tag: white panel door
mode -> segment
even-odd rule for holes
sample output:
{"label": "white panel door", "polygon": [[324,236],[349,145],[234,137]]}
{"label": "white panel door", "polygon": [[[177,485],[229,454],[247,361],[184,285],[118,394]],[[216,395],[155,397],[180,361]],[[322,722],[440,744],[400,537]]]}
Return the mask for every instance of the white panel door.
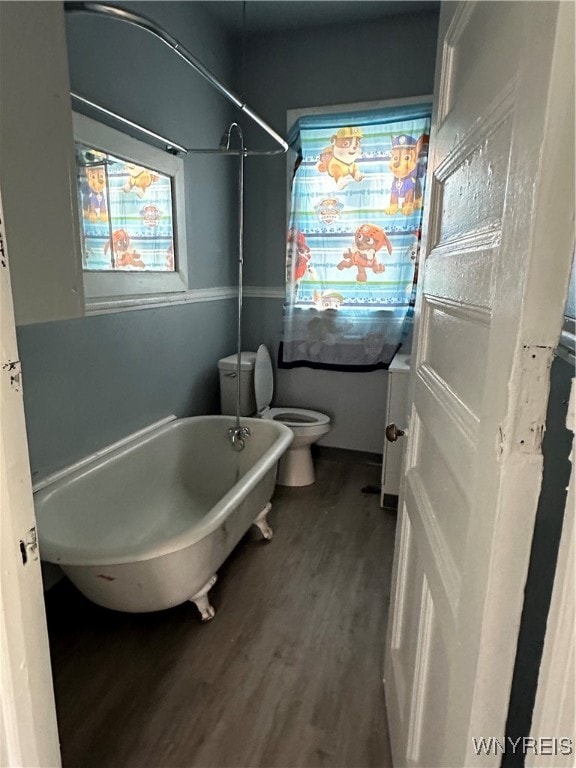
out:
{"label": "white panel door", "polygon": [[1,573],[0,596],[0,767],[5,768],[56,768],[61,765],[39,555],[36,540],[36,529],[26,435],[20,361],[17,348],[8,257],[3,218],[2,203],[0,198],[0,525],[0,551]]}
{"label": "white panel door", "polygon": [[417,310],[416,348],[412,358],[410,424],[399,510],[384,682],[395,766],[449,767],[498,766],[502,755],[476,756],[473,738],[503,737],[532,535],[542,470],[541,441],[545,420],[551,358],[559,336],[571,260],[574,200],[574,5],[568,2],[484,2],[447,3],[442,6],[429,172],[429,207],[424,235],[424,261]]}

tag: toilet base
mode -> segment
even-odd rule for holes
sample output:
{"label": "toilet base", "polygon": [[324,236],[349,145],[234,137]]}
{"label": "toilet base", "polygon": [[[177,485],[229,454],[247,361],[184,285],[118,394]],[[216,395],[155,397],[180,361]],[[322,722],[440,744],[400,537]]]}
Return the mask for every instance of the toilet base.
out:
{"label": "toilet base", "polygon": [[276,481],[278,485],[295,487],[312,485],[315,481],[315,472],[311,454],[310,445],[306,445],[289,449],[279,460],[277,479]]}

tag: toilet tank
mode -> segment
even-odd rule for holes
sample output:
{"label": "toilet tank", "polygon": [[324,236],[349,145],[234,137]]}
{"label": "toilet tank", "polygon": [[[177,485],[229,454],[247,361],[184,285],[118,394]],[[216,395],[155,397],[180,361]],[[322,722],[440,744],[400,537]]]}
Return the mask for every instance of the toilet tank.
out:
{"label": "toilet tank", "polygon": [[[236,415],[237,391],[237,353],[219,360],[218,364],[219,372],[221,413],[225,415]],[[256,405],[254,391],[254,369],[256,357],[256,353],[246,351],[241,353],[240,394],[240,416],[250,416],[256,413]]]}

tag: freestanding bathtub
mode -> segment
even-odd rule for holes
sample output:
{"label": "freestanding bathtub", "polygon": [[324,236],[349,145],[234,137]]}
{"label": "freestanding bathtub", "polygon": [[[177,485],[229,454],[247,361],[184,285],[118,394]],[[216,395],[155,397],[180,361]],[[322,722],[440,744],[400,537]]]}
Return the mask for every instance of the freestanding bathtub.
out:
{"label": "freestanding bathtub", "polygon": [[242,451],[234,451],[227,433],[235,419],[225,416],[200,416],[171,421],[134,438],[75,469],[35,493],[35,506],[41,559],[58,565],[89,600],[105,607],[126,612],[150,612],[171,607],[192,599],[205,621],[215,616],[206,594],[217,578],[215,573],[253,522],[257,524],[266,539],[273,535],[266,520],[275,483],[278,460],[293,439],[291,429],[277,422],[257,419],[241,419],[251,432]]}

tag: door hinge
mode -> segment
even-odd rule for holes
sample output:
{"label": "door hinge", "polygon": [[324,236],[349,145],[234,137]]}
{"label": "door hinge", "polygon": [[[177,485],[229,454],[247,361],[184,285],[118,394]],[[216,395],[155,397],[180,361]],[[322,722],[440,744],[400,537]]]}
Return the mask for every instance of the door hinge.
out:
{"label": "door hinge", "polygon": [[20,540],[19,546],[22,559],[24,566],[28,561],[30,555],[35,560],[39,559],[37,553],[38,547],[37,534],[36,527],[30,528],[26,537]]}
{"label": "door hinge", "polygon": [[518,390],[518,409],[514,425],[512,446],[521,453],[536,454],[541,453],[541,445],[545,429],[546,417],[546,404],[548,399],[549,373],[553,358],[553,347],[538,345],[526,345],[522,349],[519,361],[521,366]]}
{"label": "door hinge", "polygon": [[21,364],[19,360],[14,361],[9,361],[5,363],[2,367],[7,373],[9,377],[10,383],[11,388],[15,390],[16,392],[20,391],[21,385]]}

